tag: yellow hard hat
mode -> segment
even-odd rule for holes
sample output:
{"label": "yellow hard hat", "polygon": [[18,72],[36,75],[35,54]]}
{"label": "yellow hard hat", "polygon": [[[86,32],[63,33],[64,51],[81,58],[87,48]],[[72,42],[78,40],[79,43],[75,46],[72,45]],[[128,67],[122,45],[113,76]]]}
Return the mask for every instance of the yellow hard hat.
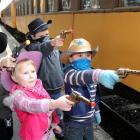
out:
{"label": "yellow hard hat", "polygon": [[72,40],[67,51],[63,52],[61,55],[61,59],[63,64],[68,64],[69,62],[69,56],[73,55],[71,54],[86,52],[90,52],[94,55],[98,52],[99,48],[97,46],[97,48],[92,50],[91,45],[88,41],[83,38],[80,38]]}

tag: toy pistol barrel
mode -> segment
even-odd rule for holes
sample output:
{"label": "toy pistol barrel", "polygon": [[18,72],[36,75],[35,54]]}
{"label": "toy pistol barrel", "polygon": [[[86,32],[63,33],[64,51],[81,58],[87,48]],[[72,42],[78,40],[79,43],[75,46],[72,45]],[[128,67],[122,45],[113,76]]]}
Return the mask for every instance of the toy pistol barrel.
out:
{"label": "toy pistol barrel", "polygon": [[140,70],[133,70],[131,69],[126,72],[129,74],[140,74]]}
{"label": "toy pistol barrel", "polygon": [[71,29],[67,29],[69,30],[65,30],[61,32],[60,33],[60,38],[65,39],[68,34],[72,34],[73,32],[73,30]]}
{"label": "toy pistol barrel", "polygon": [[13,58],[17,58],[19,55],[21,50],[25,47],[30,44],[30,41],[28,40],[26,40],[25,43],[24,43],[18,47],[15,47],[12,52],[12,56]]}
{"label": "toy pistol barrel", "polygon": [[91,102],[90,100],[85,97],[81,95],[76,91],[72,90],[72,92],[70,96],[71,100],[75,102],[77,102],[82,101],[88,105],[95,107],[96,105],[96,103],[95,102]]}
{"label": "toy pistol barrel", "polygon": [[124,68],[119,68],[117,71],[117,72],[120,76],[120,77],[124,78],[131,74],[133,74],[140,75],[140,70],[136,70]]}

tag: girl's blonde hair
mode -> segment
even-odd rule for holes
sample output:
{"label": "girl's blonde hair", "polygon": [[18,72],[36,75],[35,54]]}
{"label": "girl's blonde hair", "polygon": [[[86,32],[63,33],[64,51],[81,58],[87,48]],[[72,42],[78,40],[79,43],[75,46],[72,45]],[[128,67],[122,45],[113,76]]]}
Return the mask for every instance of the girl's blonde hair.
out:
{"label": "girl's blonde hair", "polygon": [[29,59],[24,59],[22,60],[17,63],[16,64],[15,68],[13,70],[12,68],[11,75],[13,75],[14,74],[16,66],[19,64],[23,63],[32,64],[35,68],[36,70],[36,66],[33,60]]}

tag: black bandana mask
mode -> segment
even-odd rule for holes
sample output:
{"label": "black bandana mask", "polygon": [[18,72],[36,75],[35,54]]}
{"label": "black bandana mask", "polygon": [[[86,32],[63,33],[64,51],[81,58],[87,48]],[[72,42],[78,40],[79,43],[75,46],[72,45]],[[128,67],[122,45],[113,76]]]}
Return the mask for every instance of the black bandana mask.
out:
{"label": "black bandana mask", "polygon": [[45,39],[46,41],[49,37],[49,35],[47,35],[42,37],[41,37],[35,40],[39,42],[44,42]]}

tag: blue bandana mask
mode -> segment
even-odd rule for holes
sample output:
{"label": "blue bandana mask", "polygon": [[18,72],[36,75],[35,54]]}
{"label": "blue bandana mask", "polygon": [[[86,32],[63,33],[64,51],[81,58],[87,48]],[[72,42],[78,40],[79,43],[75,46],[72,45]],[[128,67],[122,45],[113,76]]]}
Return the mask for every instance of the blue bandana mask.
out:
{"label": "blue bandana mask", "polygon": [[81,58],[83,59],[74,60],[72,63],[72,65],[75,69],[80,70],[85,70],[90,69],[91,65],[91,60],[90,60],[86,58]]}

